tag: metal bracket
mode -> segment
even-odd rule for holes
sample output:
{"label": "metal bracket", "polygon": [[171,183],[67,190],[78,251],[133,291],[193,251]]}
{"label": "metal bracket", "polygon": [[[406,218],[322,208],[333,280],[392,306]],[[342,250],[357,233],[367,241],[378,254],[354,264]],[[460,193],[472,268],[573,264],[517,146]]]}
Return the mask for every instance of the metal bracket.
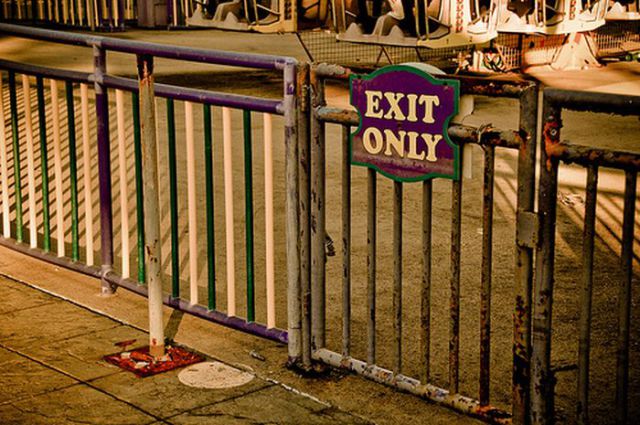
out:
{"label": "metal bracket", "polygon": [[540,241],[540,218],[537,213],[528,211],[517,211],[516,236],[516,241],[519,246],[530,248],[536,248]]}

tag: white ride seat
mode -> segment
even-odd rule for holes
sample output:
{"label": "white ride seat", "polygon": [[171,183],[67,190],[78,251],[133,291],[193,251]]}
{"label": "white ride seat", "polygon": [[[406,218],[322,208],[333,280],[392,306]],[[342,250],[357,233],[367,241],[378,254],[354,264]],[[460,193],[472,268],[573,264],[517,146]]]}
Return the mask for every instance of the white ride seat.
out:
{"label": "white ride seat", "polygon": [[[402,46],[416,46],[432,48],[443,48],[485,43],[497,37],[499,0],[414,0],[390,0],[383,5],[375,5],[371,10],[379,9],[379,16],[369,16],[369,6],[364,13],[360,10],[367,4],[367,0],[345,4],[345,0],[333,0],[335,10],[343,10],[346,31],[337,28],[338,40],[361,43],[369,43]],[[339,7],[335,7],[336,2],[340,2]]]}
{"label": "white ride seat", "polygon": [[605,19],[609,21],[631,21],[640,20],[640,0],[623,0],[619,1],[614,1],[610,2],[610,6],[606,14]]}
{"label": "white ride seat", "polygon": [[501,0],[498,29],[501,32],[531,34],[545,34],[550,35],[592,31],[605,24],[605,16],[607,4],[607,0]]}

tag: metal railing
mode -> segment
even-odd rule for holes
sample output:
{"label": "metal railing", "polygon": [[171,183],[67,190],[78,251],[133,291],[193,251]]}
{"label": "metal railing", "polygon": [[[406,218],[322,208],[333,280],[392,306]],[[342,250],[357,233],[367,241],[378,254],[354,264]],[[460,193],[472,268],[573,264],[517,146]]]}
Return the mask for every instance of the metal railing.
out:
{"label": "metal railing", "polygon": [[0,19],[6,22],[18,22],[22,23],[59,26],[96,30],[123,30],[126,22],[136,21],[137,15],[137,5],[135,0],[14,0],[2,0],[0,8]]}
{"label": "metal railing", "polygon": [[[630,338],[629,334],[634,226],[634,206],[637,201],[636,175],[640,165],[640,154],[559,142],[559,108],[624,115],[638,115],[638,97],[545,89],[542,156],[536,154],[536,125],[538,117],[538,86],[529,82],[458,77],[463,95],[516,98],[515,108],[519,108],[518,129],[505,131],[488,126],[450,125],[450,139],[464,147],[479,146],[483,151],[482,178],[468,183],[474,189],[463,191],[463,179],[452,183],[426,181],[418,191],[409,184],[394,182],[386,190],[372,169],[357,173],[350,161],[349,136],[360,120],[354,109],[327,105],[324,87],[327,80],[347,81],[352,73],[346,68],[319,64],[311,69],[309,96],[310,128],[300,127],[301,290],[303,303],[302,362],[309,367],[313,361],[358,373],[370,379],[437,402],[493,423],[548,424],[577,405],[578,423],[589,423],[587,411],[595,405],[599,421],[611,414],[602,400],[589,403],[588,388],[613,383],[589,379],[588,354],[593,260],[595,181],[598,167],[621,168],[627,173],[621,241],[622,280],[618,297],[619,322],[616,406],[618,423],[629,423],[629,363]],[[569,359],[566,364],[551,364],[551,334],[560,331],[564,351],[574,334],[562,323],[551,326],[554,275],[553,271],[557,169],[559,162],[577,163],[589,169],[586,212],[571,211],[575,224],[585,223],[583,250],[583,281],[580,296],[560,295],[580,304],[580,352],[562,352],[563,358],[575,354],[578,378],[564,382],[560,394],[561,410],[554,409],[556,373],[574,370]],[[515,257],[504,256],[504,228],[495,227],[494,208],[513,211],[501,227],[513,222],[511,241],[516,248]],[[342,241],[340,265],[326,257],[325,234],[339,232]],[[575,262],[564,262],[562,279],[574,282],[574,272]],[[511,384],[506,383],[504,367],[494,376],[493,369],[511,360]],[[512,333],[504,334],[507,306],[513,317]],[[340,195],[328,190],[328,179],[340,182]],[[568,382],[578,388],[575,404],[566,387]],[[449,224],[437,212],[452,209]],[[512,359],[500,348],[510,341]],[[539,191],[536,187],[536,164],[540,165]],[[470,244],[476,248],[474,254],[461,254]],[[599,303],[608,303],[608,292],[599,295]],[[474,274],[465,264],[475,264]],[[441,229],[448,224],[449,236]],[[448,262],[441,256],[448,250]],[[479,332],[468,333],[479,325]],[[512,280],[503,277],[512,272]],[[470,213],[477,204],[477,214]]]}
{"label": "metal railing", "polygon": [[[601,93],[572,91],[549,88],[544,90],[543,116],[543,147],[540,158],[540,186],[538,195],[540,222],[540,241],[536,250],[536,277],[533,296],[533,337],[531,369],[533,391],[531,408],[533,423],[554,423],[554,388],[557,380],[551,364],[552,342],[552,309],[554,297],[554,282],[557,278],[554,268],[556,255],[558,186],[558,171],[561,163],[575,163],[587,170],[586,178],[581,259],[581,273],[577,285],[579,293],[579,310],[577,372],[575,413],[577,423],[589,424],[590,391],[594,386],[590,377],[590,359],[594,293],[594,240],[599,239],[596,230],[598,195],[598,174],[601,169],[615,169],[624,171],[624,190],[622,211],[622,232],[619,242],[620,249],[619,268],[620,272],[617,295],[617,338],[615,349],[615,414],[610,413],[617,424],[631,423],[629,392],[629,364],[631,305],[631,284],[633,277],[634,241],[637,237],[635,221],[637,197],[637,174],[640,169],[640,153],[626,152],[561,142],[562,110],[597,112],[625,116],[640,116],[640,97]],[[611,390],[614,383],[609,380],[606,384]],[[608,298],[604,300],[609,305],[613,300]]]}
{"label": "metal railing", "polygon": [[[482,150],[482,179],[384,185],[373,170],[356,169],[350,164],[349,134],[359,121],[356,111],[326,103],[325,83],[345,84],[352,72],[339,66],[298,64],[292,58],[203,50],[58,32],[0,24],[2,34],[87,47],[93,50],[94,72],[77,72],[0,60],[0,169],[2,245],[101,279],[106,293],[120,286],[211,321],[287,343],[290,363],[307,371],[316,363],[342,368],[493,423],[552,424],[557,416],[555,399],[576,410],[578,423],[589,423],[589,409],[599,408],[597,419],[615,417],[616,423],[628,423],[636,411],[630,400],[631,296],[640,154],[560,142],[561,111],[572,110],[639,116],[640,97],[545,89],[530,81],[448,76],[459,80],[462,95],[500,97],[519,112],[511,130],[457,123],[448,128],[450,139],[464,148],[462,170],[474,169],[470,148]],[[597,221],[598,169],[623,169],[625,184],[619,236],[607,227],[621,253],[617,291],[615,416],[606,410],[606,402],[590,403],[589,390],[606,390],[613,384],[594,375],[589,367],[594,302],[610,304],[611,289],[594,295],[594,250]],[[154,57],[282,72],[283,98],[266,98],[154,83]],[[583,228],[582,277],[576,278],[576,261],[567,261],[554,246],[566,212],[558,209],[558,169],[562,163],[575,163],[588,170],[584,211],[570,211],[576,225]],[[138,80],[107,73],[106,50],[137,55]],[[552,306],[564,298],[578,304],[576,330],[559,321],[552,324]],[[564,351],[577,338],[575,366],[551,363],[553,333],[562,335]],[[565,388],[557,389],[558,372],[575,369],[575,404]],[[340,233],[340,262],[328,257],[328,240]],[[540,111],[543,121],[542,142],[535,146]],[[263,171],[264,191],[255,190],[254,179]],[[561,258],[565,274],[555,273],[555,257]],[[262,142],[262,167],[255,147]],[[265,230],[262,240],[254,229],[263,225]],[[243,251],[234,249],[244,234]],[[569,289],[553,284],[568,279]],[[242,192],[232,181],[245,180]]]}
{"label": "metal railing", "polygon": [[[291,164],[296,164],[296,61],[292,58],[177,47],[0,24],[1,34],[92,48],[94,68],[91,73],[58,69],[2,60],[0,67],[4,71],[0,114],[2,210],[2,245],[70,269],[101,278],[106,294],[120,286],[145,296],[164,279],[167,283],[159,295],[165,304],[215,322],[296,346],[296,325],[291,333],[283,329],[284,319],[295,321],[297,295],[283,295],[297,290],[296,257],[297,214],[296,181]],[[153,57],[281,72],[284,88],[280,100],[153,83]],[[111,75],[107,72],[106,51],[134,54],[137,58],[138,80]],[[254,205],[257,195],[264,215],[264,239],[254,229],[258,215]],[[254,190],[254,173],[264,171],[264,192]],[[262,142],[264,166],[252,162],[256,145]],[[244,251],[235,252],[237,228],[245,234]],[[239,193],[245,197],[244,217],[233,208]],[[214,186],[215,163],[222,169],[222,184]],[[235,278],[244,258],[246,285]],[[239,168],[233,161],[239,146],[244,157]],[[239,190],[233,179],[244,178],[244,190]],[[224,210],[213,208],[221,193]],[[178,105],[183,105],[184,121],[175,113]],[[261,140],[254,135],[260,130],[258,123],[262,122]],[[264,261],[264,268],[256,265],[258,257]],[[273,213],[279,203],[287,207]],[[164,116],[159,98],[165,99]],[[279,236],[284,227],[289,238]],[[259,112],[263,116],[257,123],[254,118]],[[243,126],[234,128],[237,117]],[[274,191],[283,186],[283,196]],[[284,163],[285,173],[276,165]],[[257,278],[256,266],[264,280]],[[213,143],[219,134],[221,144]]]}
{"label": "metal railing", "polygon": [[[432,371],[431,330],[436,317],[432,317],[432,279],[442,280],[433,270],[432,249],[435,245],[433,224],[435,211],[433,181],[423,182],[419,216],[422,222],[420,260],[412,266],[421,267],[419,301],[403,307],[403,289],[411,287],[403,274],[403,187],[404,183],[393,182],[391,235],[382,241],[378,224],[380,214],[376,173],[369,168],[366,178],[366,213],[359,212],[366,220],[366,284],[360,274],[352,280],[352,197],[353,184],[349,154],[349,135],[352,127],[358,127],[359,119],[355,111],[327,106],[324,96],[325,79],[349,80],[350,70],[333,66],[319,65],[311,71],[311,127],[309,140],[299,148],[302,166],[300,170],[301,232],[312,222],[310,234],[301,234],[302,298],[305,304],[303,320],[303,363],[309,364],[313,360],[350,370],[374,380],[412,393],[495,423],[511,422],[511,413],[491,405],[491,319],[492,233],[494,161],[496,148],[514,149],[518,150],[518,215],[533,214],[535,142],[537,110],[537,86],[531,83],[460,77],[461,93],[515,98],[520,100],[520,122],[518,130],[505,131],[487,127],[481,130],[463,125],[452,125],[449,129],[450,138],[457,144],[478,144],[483,149],[485,161],[483,190],[482,259],[480,313],[479,392],[477,397],[469,397],[460,393],[461,265],[462,179],[451,182],[451,239],[449,281],[448,385],[442,387],[434,383]],[[514,305],[514,326],[513,413],[516,423],[523,423],[528,410],[528,377],[530,344],[528,302],[532,279],[533,247],[519,243],[516,273],[517,296]],[[333,142],[325,138],[325,125],[330,123],[342,126],[341,200],[342,282],[326,282],[326,260],[324,246],[327,208],[337,209],[328,205],[324,188],[327,167],[337,165],[325,163],[325,147]],[[385,322],[377,296],[381,289],[379,270],[380,246],[392,244],[393,278],[384,288],[392,292],[391,318],[393,333],[385,341],[391,340],[390,368],[379,364],[380,348],[378,322]],[[333,313],[339,314],[342,324],[340,348],[336,350],[328,346],[326,335],[326,290],[341,284],[341,309]],[[420,324],[418,353],[411,351],[419,360],[417,364],[405,363],[403,353],[410,341],[402,335],[407,310],[416,314]],[[366,292],[365,302],[366,333],[364,337],[353,333],[352,294],[356,281]],[[365,345],[365,355],[359,358],[352,350],[354,338]],[[300,128],[301,140],[306,131]]]}

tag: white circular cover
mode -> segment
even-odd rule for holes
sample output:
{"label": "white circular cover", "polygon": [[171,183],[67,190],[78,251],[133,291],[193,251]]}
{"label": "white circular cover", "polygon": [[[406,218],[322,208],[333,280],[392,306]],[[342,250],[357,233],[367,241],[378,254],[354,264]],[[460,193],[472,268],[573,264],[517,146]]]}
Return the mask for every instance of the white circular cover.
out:
{"label": "white circular cover", "polygon": [[209,389],[220,389],[231,388],[243,385],[253,380],[254,375],[219,362],[214,361],[212,362],[203,362],[189,366],[180,372],[178,376],[181,383],[191,387]]}

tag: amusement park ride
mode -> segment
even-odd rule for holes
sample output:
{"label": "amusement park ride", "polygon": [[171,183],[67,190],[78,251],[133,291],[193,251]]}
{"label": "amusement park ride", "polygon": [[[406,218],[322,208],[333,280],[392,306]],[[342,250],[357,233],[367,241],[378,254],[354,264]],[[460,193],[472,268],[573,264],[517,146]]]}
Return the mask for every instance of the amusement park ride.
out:
{"label": "amusement park ride", "polygon": [[[300,31],[320,28],[334,32],[339,42],[435,49],[443,49],[464,46],[473,47],[474,58],[469,62],[472,68],[481,68],[486,58],[478,60],[478,56],[495,55],[496,50],[500,52],[500,35],[515,34],[519,39],[519,49],[525,65],[533,66],[538,62],[564,69],[589,66],[597,63],[593,39],[595,31],[631,23],[631,34],[626,34],[632,43],[622,43],[618,54],[640,50],[640,0],[370,0],[299,0],[298,5],[291,0],[196,0],[195,10],[187,20],[188,25],[237,30],[249,30],[266,33]],[[537,54],[527,56],[526,50],[538,50],[544,45],[553,46],[553,59]]]}

